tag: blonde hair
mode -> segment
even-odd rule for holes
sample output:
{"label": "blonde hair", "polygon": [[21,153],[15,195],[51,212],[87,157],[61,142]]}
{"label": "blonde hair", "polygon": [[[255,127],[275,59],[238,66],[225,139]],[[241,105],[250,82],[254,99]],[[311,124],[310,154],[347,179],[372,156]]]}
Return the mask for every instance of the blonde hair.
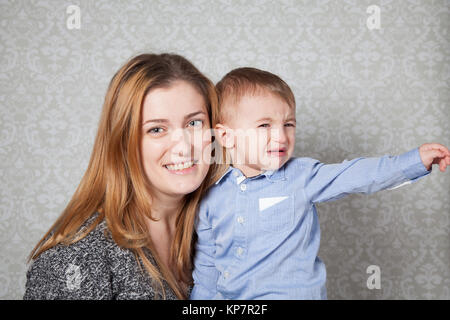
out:
{"label": "blonde hair", "polygon": [[[194,232],[194,222],[198,204],[206,190],[220,174],[215,163],[210,166],[207,176],[198,189],[186,196],[176,218],[176,229],[171,249],[171,262],[174,266],[175,271],[165,267],[158,256],[150,237],[145,218],[152,219],[150,197],[151,190],[140,159],[141,121],[141,110],[145,96],[150,90],[160,87],[169,87],[176,81],[181,80],[190,83],[204,98],[211,125],[218,122],[218,102],[214,85],[187,60],[179,55],[171,54],[142,54],[131,59],[113,76],[107,91],[97,133],[88,167],[76,191],[58,219],[31,252],[29,260],[35,259],[43,252],[59,244],[68,245],[82,239],[104,219],[114,241],[121,247],[130,249],[134,254],[140,267],[144,266],[149,275],[160,287],[164,296],[163,278],[179,299],[187,298],[187,293],[179,283],[180,280],[188,284],[192,283],[192,263],[195,237]],[[88,228],[80,231],[80,227],[98,211],[98,216]],[[148,249],[157,262],[157,266],[153,265],[145,253]]]}
{"label": "blonde hair", "polygon": [[234,113],[232,107],[237,105],[243,96],[264,93],[268,92],[276,95],[286,102],[289,106],[295,110],[295,98],[292,91],[286,82],[276,75],[267,71],[249,67],[245,67],[235,69],[226,74],[216,85],[216,88],[219,100],[219,121],[223,123],[230,119]]}

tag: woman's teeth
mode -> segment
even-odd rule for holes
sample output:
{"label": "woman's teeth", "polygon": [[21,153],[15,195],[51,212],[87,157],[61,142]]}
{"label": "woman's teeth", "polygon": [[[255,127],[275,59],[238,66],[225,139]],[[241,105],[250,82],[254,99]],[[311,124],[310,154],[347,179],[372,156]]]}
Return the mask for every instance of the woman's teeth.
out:
{"label": "woman's teeth", "polygon": [[172,171],[176,170],[180,170],[192,167],[194,164],[193,160],[188,162],[182,163],[171,165],[166,165],[166,168]]}

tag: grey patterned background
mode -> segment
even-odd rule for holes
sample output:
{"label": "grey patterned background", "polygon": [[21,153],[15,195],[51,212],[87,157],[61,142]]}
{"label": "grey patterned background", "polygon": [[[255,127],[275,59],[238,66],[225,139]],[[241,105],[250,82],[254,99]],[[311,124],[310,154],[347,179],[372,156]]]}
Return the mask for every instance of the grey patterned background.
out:
{"label": "grey patterned background", "polygon": [[[122,1],[0,0],[0,178],[0,299],[21,299],[24,290],[27,255],[68,202],[87,166],[106,88],[115,71],[131,56],[144,52],[175,52],[185,56],[215,82],[234,67],[253,66],[277,73],[292,86],[298,103],[297,114],[298,120],[296,156],[307,156],[331,163],[362,156],[378,156],[403,153],[426,142],[438,142],[450,147],[450,1],[386,0],[304,1]],[[335,202],[318,204],[322,232],[321,257],[327,265],[329,299],[450,299],[450,175],[435,168],[431,175],[414,184],[368,196],[354,194]],[[368,265],[378,265],[381,271],[381,289],[367,289]],[[366,24],[370,14],[365,11],[370,4],[380,6],[380,29],[369,30]],[[81,11],[81,29],[68,29],[68,5],[78,5]]]}

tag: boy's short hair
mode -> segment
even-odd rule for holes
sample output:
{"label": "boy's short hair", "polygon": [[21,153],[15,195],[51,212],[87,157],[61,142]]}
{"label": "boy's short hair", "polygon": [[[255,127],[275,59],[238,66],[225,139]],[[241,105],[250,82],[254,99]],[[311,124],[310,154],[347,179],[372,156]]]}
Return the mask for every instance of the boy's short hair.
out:
{"label": "boy's short hair", "polygon": [[295,98],[292,91],[285,81],[276,75],[266,71],[254,68],[246,67],[235,69],[226,74],[216,85],[219,101],[219,121],[223,123],[225,120],[230,120],[233,113],[232,106],[236,106],[241,98],[246,95],[250,95],[269,92],[278,96],[286,102],[289,106],[295,110]]}

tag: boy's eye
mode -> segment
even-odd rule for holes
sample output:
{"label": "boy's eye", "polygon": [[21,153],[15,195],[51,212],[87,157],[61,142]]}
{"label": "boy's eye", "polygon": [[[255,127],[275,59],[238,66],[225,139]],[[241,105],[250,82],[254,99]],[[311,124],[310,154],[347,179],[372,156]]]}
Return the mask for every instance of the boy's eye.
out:
{"label": "boy's eye", "polygon": [[189,125],[192,126],[197,127],[201,127],[203,124],[203,120],[193,120],[189,122]]}
{"label": "boy's eye", "polygon": [[291,123],[286,123],[285,126],[288,127],[295,127],[295,124]]}
{"label": "boy's eye", "polygon": [[271,125],[266,123],[264,124],[262,124],[257,127],[263,128],[267,128]]}

